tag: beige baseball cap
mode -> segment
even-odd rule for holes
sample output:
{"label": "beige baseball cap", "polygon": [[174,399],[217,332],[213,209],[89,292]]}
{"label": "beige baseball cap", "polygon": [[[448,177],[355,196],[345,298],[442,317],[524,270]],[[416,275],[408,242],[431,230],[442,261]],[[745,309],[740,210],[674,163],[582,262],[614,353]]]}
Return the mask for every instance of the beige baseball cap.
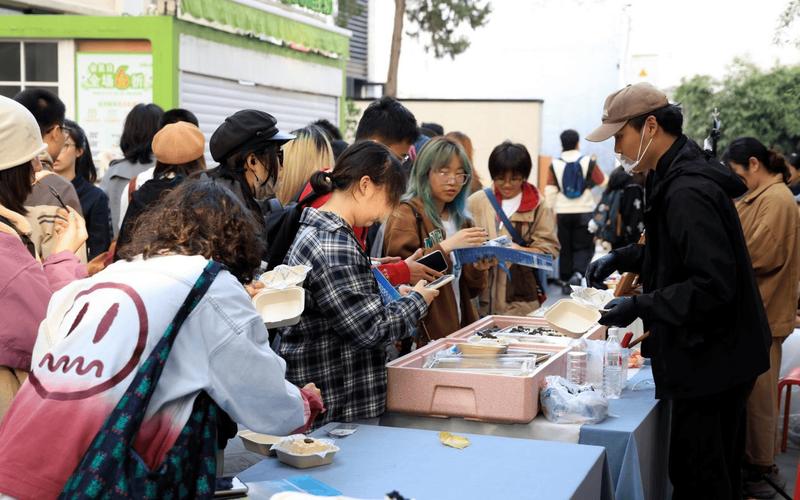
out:
{"label": "beige baseball cap", "polygon": [[586,140],[592,142],[601,142],[610,138],[623,128],[627,122],[631,119],[653,111],[668,105],[669,103],[667,95],[649,83],[642,82],[633,85],[629,85],[608,96],[605,102],[602,120],[602,125],[586,136]]}
{"label": "beige baseball cap", "polygon": [[0,95],[0,170],[10,169],[31,160],[47,149],[47,145],[43,142],[40,129],[35,119],[28,109],[12,99]]}

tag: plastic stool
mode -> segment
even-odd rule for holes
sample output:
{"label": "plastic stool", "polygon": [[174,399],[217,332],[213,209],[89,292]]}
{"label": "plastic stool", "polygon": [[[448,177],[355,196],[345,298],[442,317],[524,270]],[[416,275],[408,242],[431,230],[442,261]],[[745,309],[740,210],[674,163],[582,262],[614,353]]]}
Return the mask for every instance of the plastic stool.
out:
{"label": "plastic stool", "polygon": [[791,394],[792,386],[800,386],[800,367],[796,367],[790,371],[788,375],[780,379],[778,385],[778,409],[780,409],[780,402],[782,398],[782,393],[785,387],[787,389],[784,408],[783,423],[781,446],[781,452],[786,452],[787,447],[787,443],[789,423],[789,415],[791,403]]}

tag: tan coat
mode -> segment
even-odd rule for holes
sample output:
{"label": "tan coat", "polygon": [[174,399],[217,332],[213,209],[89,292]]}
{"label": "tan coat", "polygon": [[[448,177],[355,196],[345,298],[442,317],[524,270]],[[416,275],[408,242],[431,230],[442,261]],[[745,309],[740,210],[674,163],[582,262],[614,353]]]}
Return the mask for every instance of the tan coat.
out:
{"label": "tan coat", "polygon": [[[536,310],[540,305],[536,299],[535,282],[515,284],[515,289],[527,288],[532,300],[513,300],[520,297],[519,292],[509,297],[508,278],[504,271],[496,268],[490,272],[489,287],[480,295],[480,311],[481,315],[496,314],[523,316]],[[528,243],[528,247],[537,252],[557,256],[560,250],[560,245],[557,235],[555,214],[542,202],[532,210],[525,212],[515,212],[509,219],[517,231]],[[490,239],[510,234],[499,222],[494,209],[485,192],[479,191],[469,197],[468,206],[476,226],[481,226],[487,230]]]}
{"label": "tan coat", "polygon": [[794,198],[788,188],[777,176],[774,180],[746,195],[736,203],[758,286],[762,298],[773,337],[785,337],[793,331],[797,307],[797,284],[800,279],[800,219]]}
{"label": "tan coat", "polygon": [[[463,267],[459,282],[460,292],[460,304],[456,304],[456,298],[452,286],[447,285],[439,288],[439,295],[430,306],[427,316],[423,319],[418,338],[418,345],[424,345],[427,341],[442,338],[478,320],[479,317],[471,299],[475,297],[486,287],[488,272],[476,270],[471,264]],[[421,201],[416,198],[410,202],[422,217],[422,235],[420,233],[415,215],[410,206],[405,203],[401,204],[389,218],[386,224],[384,240],[384,255],[397,256],[405,259],[424,246],[420,239],[428,236],[435,228],[432,222],[426,215]],[[423,249],[426,255],[437,250],[441,250],[441,245],[437,244],[433,248]],[[449,267],[448,273],[453,271],[449,255],[443,252]],[[461,322],[458,318],[459,306],[461,310]]]}

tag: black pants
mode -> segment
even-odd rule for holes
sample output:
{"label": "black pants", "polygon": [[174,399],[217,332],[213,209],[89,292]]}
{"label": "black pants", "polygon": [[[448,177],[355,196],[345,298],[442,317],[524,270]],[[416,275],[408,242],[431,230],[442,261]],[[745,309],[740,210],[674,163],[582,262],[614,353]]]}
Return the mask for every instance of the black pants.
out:
{"label": "black pants", "polygon": [[593,255],[594,249],[593,235],[588,230],[588,223],[592,217],[592,213],[580,213],[576,214],[557,214],[557,221],[558,236],[561,246],[559,258],[559,269],[561,281],[568,281],[576,271],[584,275]]}
{"label": "black pants", "polygon": [[753,386],[752,381],[720,393],[700,398],[672,399],[671,436],[669,458],[669,476],[674,488],[673,499],[740,499],[742,495],[741,468],[744,455],[746,416],[746,401]]}

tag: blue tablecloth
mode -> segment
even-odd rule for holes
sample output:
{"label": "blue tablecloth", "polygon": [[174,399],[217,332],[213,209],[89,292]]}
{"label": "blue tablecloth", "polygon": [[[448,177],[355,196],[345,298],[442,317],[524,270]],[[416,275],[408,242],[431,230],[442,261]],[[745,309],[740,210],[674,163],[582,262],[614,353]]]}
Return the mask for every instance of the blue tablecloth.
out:
{"label": "blue tablecloth", "polygon": [[[600,424],[581,426],[578,442],[582,444],[602,446],[606,448],[609,469],[616,500],[664,499],[669,497],[669,483],[667,477],[667,464],[669,433],[669,418],[668,403],[654,399],[654,386],[645,382],[652,379],[652,371],[647,365],[630,379],[620,399],[610,401],[609,418]],[[529,439],[559,439],[559,435],[543,436],[537,420],[527,424],[499,424],[485,423],[455,418],[443,419],[390,413],[383,416],[380,424],[395,427],[430,429]]]}
{"label": "blue tablecloth", "polygon": [[617,500],[665,499],[669,497],[670,488],[667,476],[667,467],[669,432],[669,403],[655,400],[651,369],[648,365],[630,379],[620,399],[610,401],[608,418],[599,424],[582,426],[579,443],[606,447],[608,460]]}
{"label": "blue tablecloth", "polygon": [[[555,500],[564,499],[610,499],[612,495],[604,449],[599,447],[478,435],[467,435],[472,445],[462,450],[446,447],[440,443],[437,432],[361,425],[356,433],[336,442],[341,449],[335,457],[333,464],[303,471],[287,466],[272,458],[266,459],[239,474],[239,478],[246,483],[250,482],[279,480],[302,474],[307,474],[349,496],[374,499],[382,498],[388,492],[396,490],[406,497],[421,500],[516,498]],[[337,425],[329,424],[312,435],[319,437],[325,436],[325,431]]]}

